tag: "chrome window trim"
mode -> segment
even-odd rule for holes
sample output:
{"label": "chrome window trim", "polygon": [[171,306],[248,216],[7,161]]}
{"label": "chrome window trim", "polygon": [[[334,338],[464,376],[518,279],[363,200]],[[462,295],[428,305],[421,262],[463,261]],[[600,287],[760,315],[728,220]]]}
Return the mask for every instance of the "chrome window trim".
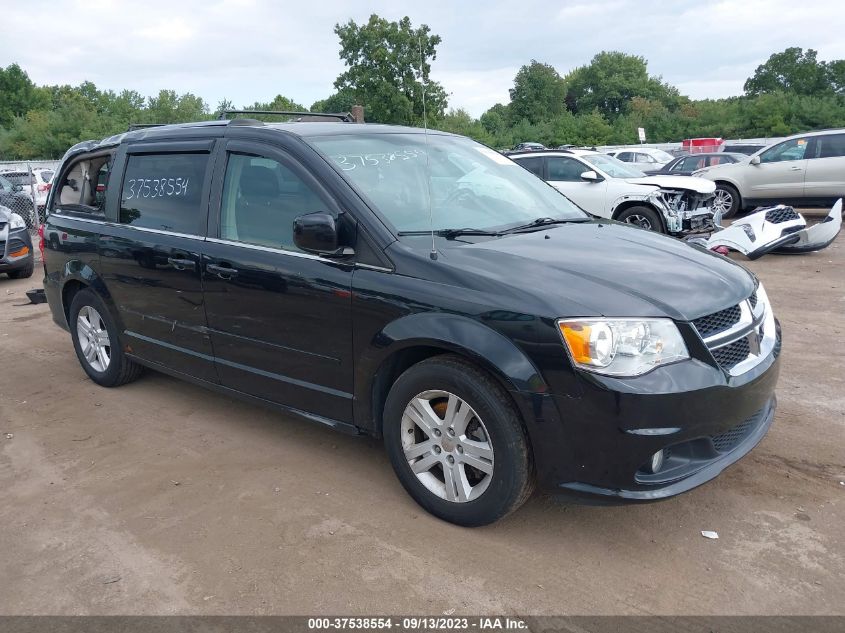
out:
{"label": "chrome window trim", "polygon": [[331,263],[339,263],[339,261],[326,258],[313,254],[300,251],[293,251],[285,249],[265,246],[240,241],[209,237],[205,240],[211,243],[236,246],[264,252],[276,253]]}
{"label": "chrome window trim", "polygon": [[[265,252],[275,253],[336,264],[341,263],[347,263],[340,260],[335,260],[308,253],[258,245],[245,242],[200,236],[144,227],[140,227],[103,220],[76,217],[54,212],[50,215],[71,220],[114,227],[122,227],[150,233],[200,240],[212,243],[242,247]],[[382,272],[391,273],[395,271],[391,268],[361,263],[349,262],[347,264],[362,268]]]}

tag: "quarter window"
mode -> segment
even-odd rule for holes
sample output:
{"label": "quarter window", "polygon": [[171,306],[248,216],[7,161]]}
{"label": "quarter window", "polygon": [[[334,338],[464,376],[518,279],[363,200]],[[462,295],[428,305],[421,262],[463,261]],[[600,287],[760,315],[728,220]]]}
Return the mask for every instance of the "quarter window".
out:
{"label": "quarter window", "polygon": [[169,153],[165,154],[151,154],[129,155],[121,193],[120,222],[134,226],[194,235],[204,233],[204,215],[201,205],[202,192],[209,155],[205,153]]}
{"label": "quarter window", "polygon": [[799,160],[803,160],[807,147],[809,141],[805,138],[786,141],[761,154],[760,159],[762,163],[780,162],[784,161]]}
{"label": "quarter window", "polygon": [[574,159],[559,157],[548,157],[548,161],[549,181],[565,181],[576,182],[581,180],[581,174],[591,169]]}
{"label": "quarter window", "polygon": [[284,164],[273,159],[245,154],[230,154],[225,175],[221,212],[220,237],[226,239],[288,250],[298,250],[293,243],[293,222],[298,216],[327,210],[327,206],[308,184]]}

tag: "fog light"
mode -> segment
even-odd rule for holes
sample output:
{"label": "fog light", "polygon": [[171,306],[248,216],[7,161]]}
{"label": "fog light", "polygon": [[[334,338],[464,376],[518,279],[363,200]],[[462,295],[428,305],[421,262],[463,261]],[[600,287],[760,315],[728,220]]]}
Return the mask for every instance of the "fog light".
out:
{"label": "fog light", "polygon": [[653,474],[658,472],[662,469],[664,462],[664,452],[662,449],[653,454],[646,467],[649,473]]}

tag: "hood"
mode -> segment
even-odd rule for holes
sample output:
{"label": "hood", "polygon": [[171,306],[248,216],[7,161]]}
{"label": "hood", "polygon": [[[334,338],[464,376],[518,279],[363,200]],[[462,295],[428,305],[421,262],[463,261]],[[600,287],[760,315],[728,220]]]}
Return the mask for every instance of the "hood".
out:
{"label": "hood", "polygon": [[580,224],[565,224],[547,230],[506,236],[472,244],[464,244],[448,241],[449,246],[441,245],[442,262],[483,278],[479,286],[492,289],[493,284],[508,286],[501,293],[514,302],[526,305],[540,303],[545,316],[669,317],[678,320],[691,320],[737,304],[752,293],[755,283],[751,273],[727,258],[668,237],[625,225],[600,221]]}
{"label": "hood", "polygon": [[633,184],[651,185],[667,189],[671,189],[690,190],[700,194],[707,194],[715,192],[715,184],[711,181],[701,178],[686,176],[652,175],[646,177],[626,179],[626,182]]}
{"label": "hood", "polygon": [[0,222],[6,223],[10,221],[10,217],[13,211],[7,207],[0,204]]}

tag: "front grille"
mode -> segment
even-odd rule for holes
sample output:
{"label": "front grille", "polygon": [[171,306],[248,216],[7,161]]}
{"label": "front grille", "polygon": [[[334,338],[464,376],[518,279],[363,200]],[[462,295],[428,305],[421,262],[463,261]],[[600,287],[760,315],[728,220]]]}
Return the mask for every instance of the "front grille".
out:
{"label": "front grille", "polygon": [[0,241],[0,259],[2,259],[5,255],[6,246],[6,242],[4,241]]}
{"label": "front grille", "polygon": [[741,314],[739,305],[736,305],[731,307],[709,315],[694,320],[693,324],[703,339],[717,333],[728,329],[739,321]]}
{"label": "front grille", "polygon": [[711,436],[711,440],[716,451],[720,453],[725,453],[731,451],[744,441],[754,430],[762,418],[763,410],[760,410],[744,421],[727,431],[717,435]]}
{"label": "front grille", "polygon": [[758,298],[757,297],[757,291],[755,290],[749,298],[749,302],[751,306],[752,309],[756,308]]}
{"label": "front grille", "polygon": [[801,216],[791,207],[776,207],[766,212],[765,219],[769,222],[776,224],[798,219]]}
{"label": "front grille", "polygon": [[750,346],[747,337],[744,337],[724,346],[711,351],[715,359],[722,368],[729,371],[736,365],[747,358],[750,353]]}

